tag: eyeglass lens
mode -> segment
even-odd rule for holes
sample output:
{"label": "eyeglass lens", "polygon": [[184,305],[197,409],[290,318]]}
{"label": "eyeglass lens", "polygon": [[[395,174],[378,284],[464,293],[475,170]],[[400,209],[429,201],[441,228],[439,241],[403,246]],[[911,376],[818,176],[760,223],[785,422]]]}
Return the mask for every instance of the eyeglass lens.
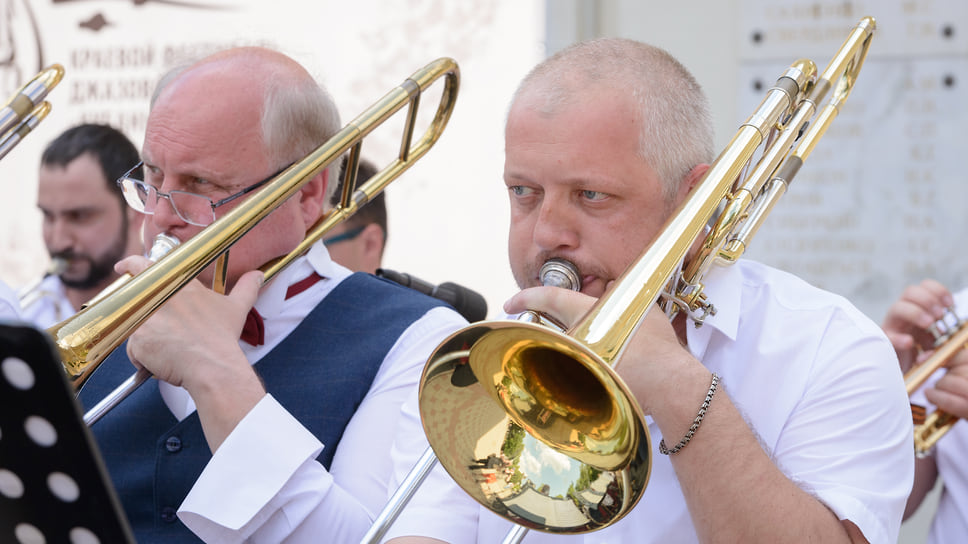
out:
{"label": "eyeglass lens", "polygon": [[128,204],[136,210],[142,213],[154,215],[159,198],[167,198],[176,214],[183,220],[193,225],[200,226],[207,226],[214,221],[214,213],[211,200],[203,196],[181,191],[173,191],[167,194],[159,193],[156,188],[140,180],[135,179],[129,176],[121,180],[123,193]]}
{"label": "eyeglass lens", "polygon": [[215,202],[205,196],[183,191],[171,191],[167,194],[159,192],[156,188],[146,183],[137,177],[143,163],[139,163],[118,180],[126,200],[130,206],[141,213],[154,214],[157,203],[159,197],[167,198],[173,209],[181,219],[191,224],[204,227],[215,221],[215,208],[232,201],[264,185],[286,170],[291,164],[262,180],[234,194]]}

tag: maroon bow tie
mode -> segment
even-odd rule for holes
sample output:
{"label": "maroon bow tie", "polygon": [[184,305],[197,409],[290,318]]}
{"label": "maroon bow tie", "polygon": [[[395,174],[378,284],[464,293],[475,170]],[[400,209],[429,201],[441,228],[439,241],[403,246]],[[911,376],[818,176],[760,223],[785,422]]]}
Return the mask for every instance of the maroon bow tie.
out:
{"label": "maroon bow tie", "polygon": [[[260,346],[264,344],[264,322],[262,317],[257,310],[253,306],[248,314],[239,339],[253,346]],[[288,289],[286,295],[286,300],[301,293],[319,281],[322,277],[314,271],[311,275],[291,285]]]}
{"label": "maroon bow tie", "polygon": [[260,346],[264,344],[264,322],[262,317],[254,307],[250,309],[246,319],[240,337],[241,340],[253,346]]}

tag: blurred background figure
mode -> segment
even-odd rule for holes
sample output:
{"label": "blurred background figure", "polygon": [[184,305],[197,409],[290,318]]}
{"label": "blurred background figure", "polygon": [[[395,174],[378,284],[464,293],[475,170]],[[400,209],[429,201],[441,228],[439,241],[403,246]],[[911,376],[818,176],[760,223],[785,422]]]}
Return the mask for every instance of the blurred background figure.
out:
{"label": "blurred background figure", "polygon": [[[895,348],[902,370],[906,372],[932,358],[936,348],[940,348],[961,330],[968,318],[968,287],[953,293],[941,282],[930,278],[906,287],[899,298],[891,305],[883,323],[883,329]],[[959,420],[925,455],[920,455],[916,462],[914,484],[904,512],[905,521],[916,513],[940,479],[943,483],[927,540],[931,544],[963,543],[968,530],[968,465],[965,461],[965,453],[968,449],[968,426]],[[968,350],[962,348],[955,351],[945,362],[946,370],[935,372],[911,397],[912,405],[924,409],[924,414],[941,410],[961,419],[968,418]]]}
{"label": "blurred background figure", "polygon": [[[409,274],[383,268],[382,261],[387,239],[387,212],[384,193],[380,192],[353,215],[332,229],[323,242],[334,261],[353,271],[366,272],[401,284],[448,303],[470,322],[483,320],[487,314],[487,302],[480,293],[451,282],[434,285]],[[365,182],[378,171],[370,161],[361,158],[357,175],[357,188]],[[329,204],[333,207],[338,206],[341,194],[335,191]],[[343,170],[346,163],[344,159]]]}
{"label": "blurred background figure", "polygon": [[42,230],[44,242],[51,259],[50,265],[42,278],[20,293],[23,319],[41,327],[48,327],[77,312],[79,308],[118,277],[113,265],[127,255],[143,253],[143,246],[140,234],[143,216],[127,206],[116,180],[132,165],[140,161],[137,149],[123,133],[111,126],[95,124],[81,124],[67,130],[48,144],[42,155],[38,178],[37,205],[43,216]]}
{"label": "blurred background figure", "polygon": [[[332,229],[329,234],[323,241],[333,260],[351,270],[367,272],[373,275],[380,268],[387,238],[387,214],[384,196],[381,192],[363,206],[352,216]],[[361,158],[357,176],[357,187],[376,173],[376,167],[370,162]],[[339,203],[340,193],[335,191],[330,204],[334,207]]]}

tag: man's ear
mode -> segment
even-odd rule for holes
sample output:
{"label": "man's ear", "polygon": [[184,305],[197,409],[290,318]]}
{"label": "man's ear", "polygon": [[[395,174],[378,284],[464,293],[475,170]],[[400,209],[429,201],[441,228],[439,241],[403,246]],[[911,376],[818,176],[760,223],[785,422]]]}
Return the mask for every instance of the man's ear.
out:
{"label": "man's ear", "polygon": [[680,190],[685,190],[685,194],[691,192],[709,169],[711,165],[707,164],[699,164],[692,168],[686,177],[683,184],[680,185]]}
{"label": "man's ear", "polygon": [[360,237],[364,242],[365,251],[367,254],[382,255],[385,239],[383,229],[376,223],[370,223],[360,232]]}
{"label": "man's ear", "polygon": [[362,246],[362,259],[366,263],[368,268],[375,270],[381,267],[385,243],[385,235],[383,229],[376,223],[369,223],[361,232],[359,236]]}
{"label": "man's ear", "polygon": [[324,169],[302,187],[299,193],[300,205],[301,210],[307,225],[313,224],[322,214],[325,202],[324,203],[327,192],[329,169]]}

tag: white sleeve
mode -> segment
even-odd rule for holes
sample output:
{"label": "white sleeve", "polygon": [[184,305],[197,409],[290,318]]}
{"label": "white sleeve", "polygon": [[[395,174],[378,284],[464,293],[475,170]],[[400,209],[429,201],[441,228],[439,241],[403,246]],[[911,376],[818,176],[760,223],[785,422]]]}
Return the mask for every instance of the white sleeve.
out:
{"label": "white sleeve", "polygon": [[388,353],[368,392],[344,431],[328,471],[314,459],[324,446],[270,396],[264,399],[243,420],[220,447],[179,509],[179,517],[198,536],[207,542],[317,542],[325,534],[325,541],[356,542],[368,530],[373,518],[386,502],[391,468],[390,451],[402,405],[408,395],[415,392],[423,366],[432,350],[449,334],[466,323],[451,309],[435,308],[407,328]]}
{"label": "white sleeve", "polygon": [[241,542],[252,536],[256,529],[266,532],[268,528],[285,522],[286,518],[298,517],[298,502],[292,508],[287,498],[302,481],[314,481],[317,500],[323,500],[333,486],[333,478],[315,460],[324,446],[296,420],[270,395],[266,395],[245,417],[217,450],[179,509],[179,518],[205,542]]}
{"label": "white sleeve", "polygon": [[896,540],[905,503],[913,482],[914,459],[912,441],[913,425],[896,355],[881,331],[856,327],[848,320],[834,320],[826,331],[806,389],[797,403],[797,410],[791,415],[773,452],[781,470],[815,496],[843,520],[849,520],[859,527],[869,542],[892,542]]}

